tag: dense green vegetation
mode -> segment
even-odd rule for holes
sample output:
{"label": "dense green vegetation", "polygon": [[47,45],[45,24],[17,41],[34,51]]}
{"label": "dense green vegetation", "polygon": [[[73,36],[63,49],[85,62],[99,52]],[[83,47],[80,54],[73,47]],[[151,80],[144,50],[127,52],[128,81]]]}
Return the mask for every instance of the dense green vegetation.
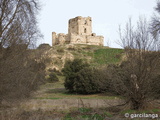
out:
{"label": "dense green vegetation", "polygon": [[67,90],[69,90],[69,92],[73,92],[77,91],[76,85],[75,85],[77,81],[75,78],[77,77],[77,73],[86,67],[90,66],[89,65],[88,63],[84,63],[81,59],[74,59],[74,61],[67,61],[62,71],[63,71],[64,74],[66,78],[65,81],[64,85]]}
{"label": "dense green vegetation", "polygon": [[[122,69],[115,65],[110,64],[108,67],[100,68],[96,68],[88,64],[81,59],[75,59],[72,61],[67,61],[62,70],[62,71],[64,74],[65,78],[64,85],[66,89],[67,90],[72,93],[85,94],[91,94],[96,93],[109,92],[118,94],[118,92],[114,90],[113,83],[119,83],[114,81],[118,81],[117,78],[121,78],[118,75],[118,74],[124,77],[120,79],[126,79],[126,75],[121,72]],[[124,91],[123,91],[124,93],[126,92]]]}

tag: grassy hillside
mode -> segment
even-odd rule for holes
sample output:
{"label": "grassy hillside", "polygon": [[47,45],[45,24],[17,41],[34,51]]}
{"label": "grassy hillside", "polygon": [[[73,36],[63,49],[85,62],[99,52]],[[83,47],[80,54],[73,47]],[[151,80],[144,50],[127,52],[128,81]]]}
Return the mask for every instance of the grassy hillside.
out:
{"label": "grassy hillside", "polygon": [[121,57],[122,57],[123,50],[121,49],[107,48],[109,49],[98,49],[94,51],[94,61],[99,64],[106,64],[117,63],[121,61]]}
{"label": "grassy hillside", "polygon": [[85,45],[68,45],[64,46],[55,46],[51,49],[56,49],[54,50],[58,51],[59,55],[65,55],[63,54],[67,53],[71,54],[73,58],[71,59],[78,58],[83,59],[87,61],[93,65],[97,66],[107,64],[115,64],[120,62],[123,55],[124,50],[123,49],[119,49],[106,47],[101,46]]}
{"label": "grassy hillside", "polygon": [[39,55],[40,53],[42,57],[41,59],[43,59],[45,64],[46,64],[47,68],[46,70],[55,70],[61,71],[64,65],[67,60],[72,60],[76,58],[82,59],[86,61],[92,66],[100,67],[109,64],[117,64],[121,62],[124,50],[122,49],[111,48],[102,46],[88,45],[69,45],[71,44],[63,45],[57,45],[52,47],[45,45],[42,44],[41,47],[36,50],[36,51]]}

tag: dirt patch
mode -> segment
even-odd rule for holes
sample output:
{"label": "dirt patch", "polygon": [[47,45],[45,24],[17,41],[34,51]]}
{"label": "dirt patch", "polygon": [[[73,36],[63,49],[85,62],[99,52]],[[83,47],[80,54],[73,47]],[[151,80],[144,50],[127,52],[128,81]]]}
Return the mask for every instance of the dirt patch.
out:
{"label": "dirt patch", "polygon": [[104,100],[102,99],[57,99],[53,100],[49,99],[43,99],[41,100],[37,99],[33,99],[27,102],[22,104],[21,106],[25,109],[38,110],[38,109],[47,110],[54,110],[54,109],[58,110],[62,110],[74,108],[88,107],[91,108],[100,108],[113,106],[118,105],[123,102],[121,101],[123,100],[117,99]]}

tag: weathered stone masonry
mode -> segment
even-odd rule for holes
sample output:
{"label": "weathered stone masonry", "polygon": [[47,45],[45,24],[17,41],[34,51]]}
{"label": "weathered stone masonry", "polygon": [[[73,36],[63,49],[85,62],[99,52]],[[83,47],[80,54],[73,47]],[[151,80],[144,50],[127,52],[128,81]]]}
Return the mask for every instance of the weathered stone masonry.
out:
{"label": "weathered stone masonry", "polygon": [[104,37],[102,36],[96,36],[96,34],[94,33],[92,33],[92,21],[91,17],[83,17],[79,16],[69,20],[68,29],[68,34],[61,33],[57,34],[55,33],[57,32],[52,32],[52,44],[53,46],[59,44],[83,44],[94,45],[98,45],[103,46]]}

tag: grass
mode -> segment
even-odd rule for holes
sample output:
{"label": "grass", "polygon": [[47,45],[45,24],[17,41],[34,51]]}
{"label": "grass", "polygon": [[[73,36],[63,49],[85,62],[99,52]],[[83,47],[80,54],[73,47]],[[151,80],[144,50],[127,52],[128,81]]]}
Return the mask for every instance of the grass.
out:
{"label": "grass", "polygon": [[91,60],[90,61],[91,65],[95,66],[99,66],[107,64],[115,64],[119,63],[122,59],[122,58],[124,51],[123,49],[111,48],[99,46],[98,47],[96,46],[86,46],[80,51],[73,51],[72,54],[76,57],[78,57],[84,59],[84,58],[87,59],[87,58]]}
{"label": "grass", "polygon": [[51,83],[47,83],[41,86],[39,91],[44,91],[41,94],[33,98],[36,99],[118,99],[122,97],[119,96],[111,95],[107,93],[91,94],[87,95],[75,94],[68,93],[64,86],[64,81],[65,77],[63,76],[56,76],[60,79],[59,80],[58,82]]}
{"label": "grass", "polygon": [[[83,95],[75,94],[71,94],[67,93],[67,92],[64,87],[63,80],[64,82],[64,77],[62,76],[58,76],[60,79],[60,81],[55,83],[46,83],[46,84],[41,86],[40,90],[45,91],[39,95],[41,96],[37,96],[33,99],[37,100],[36,99],[44,100],[47,99],[53,100],[64,99],[96,99],[94,100],[99,99],[105,100],[108,99],[118,99],[118,96],[113,96],[104,94],[104,93],[99,94]],[[89,108],[84,105],[84,107],[76,108],[73,110],[74,109],[69,109],[68,112],[63,114],[62,118],[65,120],[99,120],[104,120],[106,117],[109,118],[113,117],[112,113],[111,113],[108,111],[102,111],[101,109],[99,113],[99,109],[96,109],[96,112],[93,108]],[[46,115],[45,111],[44,113],[43,112],[44,116]],[[55,112],[59,114],[58,110]],[[79,104],[84,104],[80,102]],[[52,113],[54,113],[53,111]]]}
{"label": "grass", "polygon": [[39,95],[34,97],[34,99],[49,99],[53,100],[58,99],[104,99],[102,100],[110,99],[108,100],[113,99],[121,99],[121,97],[119,96],[114,95],[107,93],[92,94],[86,95],[79,94],[75,94],[67,93],[69,92],[65,89],[64,84],[65,77],[61,75],[56,76],[58,77],[59,81],[57,82],[51,83],[47,83],[43,85],[40,87],[40,91],[44,91]]}
{"label": "grass", "polygon": [[95,62],[101,65],[104,64],[114,64],[120,62],[121,60],[122,53],[125,51],[122,49],[108,48],[110,49],[99,49],[94,51],[94,58]]}
{"label": "grass", "polygon": [[65,89],[64,85],[64,81],[65,77],[63,76],[56,76],[60,79],[59,80],[58,82],[51,83],[47,83],[43,85],[40,87],[40,91],[42,91],[44,92],[39,95],[33,98],[36,99],[105,99],[103,100],[108,99],[118,99],[122,97],[119,96],[111,95],[107,93],[91,94],[87,95],[75,94],[67,93],[69,92]]}
{"label": "grass", "polygon": [[110,112],[107,111],[103,113],[109,117],[113,117],[113,116]]}
{"label": "grass", "polygon": [[91,51],[82,51],[82,53],[85,57],[86,56],[94,57],[94,53]]}
{"label": "grass", "polygon": [[[103,46],[86,45],[71,45],[73,46],[65,45],[67,46],[63,45],[61,46],[55,46],[52,48],[54,52],[50,53],[51,54],[56,55],[62,58],[64,58],[65,53],[70,54],[72,54],[74,59],[75,58],[84,59],[84,60],[89,62],[92,65],[97,67],[105,64],[112,64],[119,63],[123,54],[123,49],[110,48]],[[60,59],[57,58],[53,60],[53,64],[59,68],[60,70],[62,67],[63,61]]]}
{"label": "grass", "polygon": [[79,108],[79,109],[75,111],[74,109],[74,111],[70,111],[69,113],[64,116],[64,120],[105,120],[105,119],[113,117],[113,116],[110,112],[106,112],[108,111],[102,112],[101,110],[97,110],[88,108],[81,107],[83,108]]}
{"label": "grass", "polygon": [[[21,109],[17,109],[13,110],[13,109],[9,111],[9,109],[8,109],[5,111],[1,111],[0,118],[3,120],[22,120],[20,119],[27,120],[33,120],[37,119],[50,120],[58,119],[63,120],[115,120],[131,120],[131,117],[125,118],[124,114],[127,113],[129,113],[129,115],[134,114],[139,114],[146,113],[146,111],[140,111],[126,110],[122,112],[114,112],[106,110],[105,108],[101,109],[97,109],[81,107],[82,108],[74,109],[76,108],[72,109],[65,111],[67,110],[46,110],[44,111],[40,109],[36,110],[31,110],[29,111]],[[151,114],[158,114],[159,116],[160,110],[160,109],[154,109],[149,111],[147,111]],[[144,118],[137,117],[137,118],[133,116],[133,120],[141,120]],[[150,111],[156,111],[152,113]],[[144,120],[148,119],[152,119],[150,118],[147,118]],[[156,117],[155,119],[157,119]]]}
{"label": "grass", "polygon": [[[54,84],[55,83],[46,83],[48,84],[44,86],[48,86],[50,88],[48,89],[47,89],[45,93],[41,94],[41,95],[34,98],[35,99],[117,99],[121,97],[117,96],[107,96],[105,93],[97,94],[84,95],[78,94],[73,94],[67,93],[67,92],[64,87],[64,86],[62,87],[62,84],[58,85],[56,85],[61,87],[63,88],[53,88]],[[51,89],[52,88],[54,89]]]}

